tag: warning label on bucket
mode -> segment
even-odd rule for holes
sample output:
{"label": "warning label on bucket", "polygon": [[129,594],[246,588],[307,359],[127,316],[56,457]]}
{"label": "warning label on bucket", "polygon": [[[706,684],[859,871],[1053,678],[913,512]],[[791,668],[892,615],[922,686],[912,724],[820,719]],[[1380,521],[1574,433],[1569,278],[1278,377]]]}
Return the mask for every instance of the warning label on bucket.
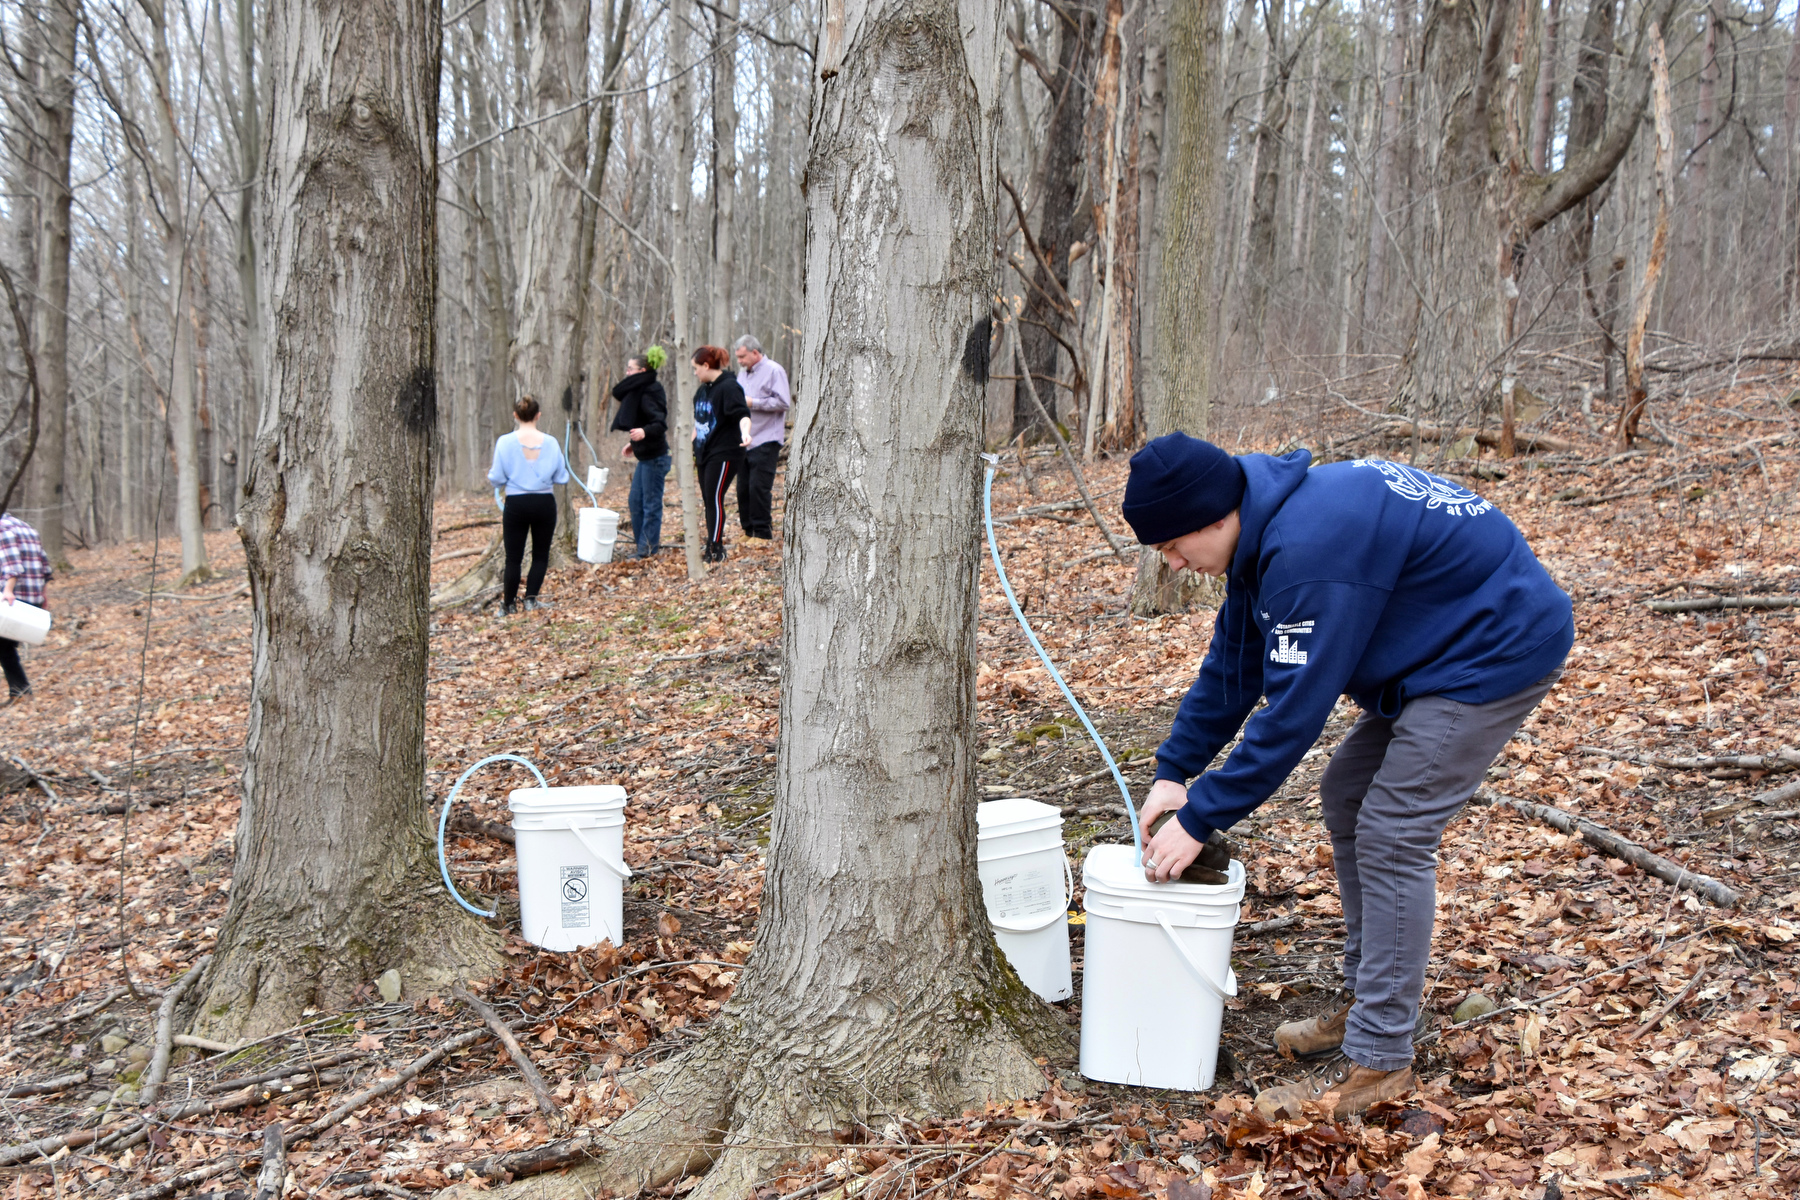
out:
{"label": "warning label on bucket", "polygon": [[561,925],[565,928],[587,928],[590,924],[589,891],[589,867],[585,865],[561,867],[560,906]]}
{"label": "warning label on bucket", "polygon": [[1064,904],[1063,879],[1060,873],[1044,869],[1027,869],[993,879],[986,889],[986,900],[992,920],[1018,920],[1059,908]]}

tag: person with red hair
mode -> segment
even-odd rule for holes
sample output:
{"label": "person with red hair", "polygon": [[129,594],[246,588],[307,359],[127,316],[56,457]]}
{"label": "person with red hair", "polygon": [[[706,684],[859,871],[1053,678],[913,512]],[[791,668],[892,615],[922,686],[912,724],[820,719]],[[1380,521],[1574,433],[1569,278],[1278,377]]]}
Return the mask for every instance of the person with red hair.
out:
{"label": "person with red hair", "polygon": [[744,393],[734,374],[725,367],[728,361],[725,349],[705,344],[694,351],[691,359],[699,385],[694,397],[694,458],[700,476],[702,505],[707,525],[707,542],[702,561],[711,563],[725,561],[723,505],[733,477],[740,470],[751,439],[751,417]]}

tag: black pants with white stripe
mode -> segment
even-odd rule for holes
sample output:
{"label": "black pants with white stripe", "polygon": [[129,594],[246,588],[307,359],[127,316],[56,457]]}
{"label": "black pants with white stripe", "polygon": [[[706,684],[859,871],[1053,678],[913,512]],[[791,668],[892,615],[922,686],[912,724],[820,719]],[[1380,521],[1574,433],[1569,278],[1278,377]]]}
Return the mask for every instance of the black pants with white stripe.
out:
{"label": "black pants with white stripe", "polygon": [[708,547],[722,547],[724,527],[724,505],[739,464],[731,459],[712,459],[701,466],[702,501],[706,520]]}

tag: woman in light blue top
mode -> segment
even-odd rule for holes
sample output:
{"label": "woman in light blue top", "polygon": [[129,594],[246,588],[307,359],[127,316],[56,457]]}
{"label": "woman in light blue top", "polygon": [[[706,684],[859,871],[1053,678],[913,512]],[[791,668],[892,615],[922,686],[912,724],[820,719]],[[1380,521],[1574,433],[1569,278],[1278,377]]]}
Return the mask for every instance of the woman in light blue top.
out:
{"label": "woman in light blue top", "polygon": [[538,430],[539,404],[532,396],[524,396],[513,405],[519,428],[497,439],[488,483],[506,489],[502,524],[505,553],[502,612],[508,616],[517,611],[517,598],[526,538],[530,535],[532,558],[526,585],[524,607],[531,611],[539,607],[538,594],[546,573],[557,516],[557,505],[552,487],[570,482],[570,474],[558,441]]}

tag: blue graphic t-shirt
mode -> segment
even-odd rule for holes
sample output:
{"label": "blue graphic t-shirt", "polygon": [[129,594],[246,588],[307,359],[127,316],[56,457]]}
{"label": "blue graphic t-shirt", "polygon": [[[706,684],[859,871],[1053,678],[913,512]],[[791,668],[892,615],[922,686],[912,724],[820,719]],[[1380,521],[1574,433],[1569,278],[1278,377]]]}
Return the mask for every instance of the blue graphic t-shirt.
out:
{"label": "blue graphic t-shirt", "polygon": [[716,422],[713,405],[710,396],[710,386],[697,392],[695,400],[695,429],[694,440],[697,446],[703,446],[708,442]]}

